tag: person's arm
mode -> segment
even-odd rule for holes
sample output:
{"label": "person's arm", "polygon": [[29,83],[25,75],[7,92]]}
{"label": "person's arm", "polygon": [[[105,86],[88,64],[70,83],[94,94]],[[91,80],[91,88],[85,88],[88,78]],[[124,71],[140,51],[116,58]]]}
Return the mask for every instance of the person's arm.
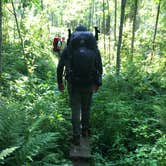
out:
{"label": "person's arm", "polygon": [[103,72],[102,61],[100,52],[98,48],[97,49],[97,63],[98,77],[98,85],[101,86],[102,84],[102,76]]}
{"label": "person's arm", "polygon": [[58,88],[61,92],[62,91],[64,90],[63,79],[63,74],[65,63],[65,59],[67,55],[67,50],[66,47],[63,51],[60,59],[57,67],[57,78]]}
{"label": "person's arm", "polygon": [[98,69],[100,74],[102,75],[103,71],[102,64],[101,56],[99,50],[98,51]]}
{"label": "person's arm", "polygon": [[97,54],[96,63],[96,67],[97,71],[95,81],[93,87],[92,85],[93,92],[97,92],[99,88],[102,84],[102,75],[103,71],[102,66],[102,61],[99,49],[97,47]]}

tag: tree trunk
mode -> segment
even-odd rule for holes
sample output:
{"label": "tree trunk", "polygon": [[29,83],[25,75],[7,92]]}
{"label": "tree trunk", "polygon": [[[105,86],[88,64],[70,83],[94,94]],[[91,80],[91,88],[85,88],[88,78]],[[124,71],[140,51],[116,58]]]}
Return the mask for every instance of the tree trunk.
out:
{"label": "tree trunk", "polygon": [[115,5],[114,18],[114,39],[116,45],[116,33],[117,19],[117,0],[115,0]]}
{"label": "tree trunk", "polygon": [[110,14],[111,16],[110,11],[109,4],[109,0],[107,0],[107,9],[108,13],[106,17],[106,34],[109,35],[110,31],[110,25],[111,18]]}
{"label": "tree trunk", "polygon": [[41,9],[43,12],[44,8],[43,0],[40,1],[41,5]]}
{"label": "tree trunk", "polygon": [[54,26],[54,14],[51,10],[50,14],[51,18],[51,26]]}
{"label": "tree trunk", "polygon": [[20,40],[22,49],[22,53],[25,59],[24,47],[23,38],[22,40],[21,32],[19,26],[16,12],[13,0],[11,0],[13,11],[13,12],[15,19],[16,24],[18,33]]}
{"label": "tree trunk", "polygon": [[108,13],[106,23],[106,32],[108,35],[109,36],[108,41],[109,39],[108,47],[108,51],[109,59],[109,63],[111,63],[111,35],[110,30],[111,26],[110,28],[111,17],[110,14],[111,16],[110,11],[109,4],[109,0],[107,0],[107,7]]}
{"label": "tree trunk", "polygon": [[104,55],[106,51],[106,43],[105,34],[106,30],[105,25],[105,0],[103,0],[103,27],[104,41]]}
{"label": "tree trunk", "polygon": [[2,68],[2,0],[0,0],[0,76],[1,78]]}
{"label": "tree trunk", "polygon": [[155,28],[153,38],[152,45],[152,49],[154,55],[155,47],[155,42],[157,31],[158,23],[160,10],[160,1],[162,0],[160,0],[158,4],[158,6],[156,18]]}
{"label": "tree trunk", "polygon": [[[116,38],[117,34],[117,0],[115,0],[114,3],[114,52],[116,52],[117,44],[117,36]],[[115,56],[117,55],[113,54],[112,56],[112,60],[114,64],[115,62]]]}
{"label": "tree trunk", "polygon": [[88,28],[90,29],[93,24],[94,10],[94,3],[95,5],[94,0],[92,0],[89,7],[90,8],[89,11],[89,15]]}
{"label": "tree trunk", "polygon": [[130,60],[133,61],[133,57],[134,47],[135,36],[136,24],[136,19],[138,4],[138,0],[135,0],[134,12],[133,21],[132,34],[131,48],[131,56]]}
{"label": "tree trunk", "polygon": [[116,59],[117,57],[116,64],[116,74],[119,75],[120,74],[120,70],[121,60],[120,53],[122,40],[123,26],[125,12],[125,8],[126,0],[121,0],[121,15],[120,20],[119,35],[119,39],[117,47],[117,55]]}

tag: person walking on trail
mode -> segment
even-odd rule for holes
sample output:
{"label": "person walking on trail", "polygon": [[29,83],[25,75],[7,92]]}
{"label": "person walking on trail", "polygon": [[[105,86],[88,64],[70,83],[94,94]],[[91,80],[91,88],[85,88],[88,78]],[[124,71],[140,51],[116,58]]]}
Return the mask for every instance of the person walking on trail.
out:
{"label": "person walking on trail", "polygon": [[89,133],[89,127],[90,109],[92,97],[93,92],[97,92],[98,88],[102,85],[102,62],[96,39],[95,38],[92,33],[87,30],[85,26],[78,26],[73,33],[72,33],[68,44],[64,49],[58,64],[57,71],[57,76],[58,88],[61,93],[64,89],[63,79],[64,67],[65,69],[65,78],[67,81],[67,85],[70,102],[72,113],[73,139],[73,143],[76,145],[80,145],[80,136],[87,137]]}

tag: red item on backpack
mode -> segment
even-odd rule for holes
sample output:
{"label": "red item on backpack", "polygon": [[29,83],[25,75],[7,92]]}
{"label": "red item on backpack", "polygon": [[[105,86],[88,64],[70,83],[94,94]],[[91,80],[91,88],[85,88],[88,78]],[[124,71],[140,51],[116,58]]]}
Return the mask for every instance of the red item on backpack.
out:
{"label": "red item on backpack", "polygon": [[62,42],[60,37],[54,37],[53,44],[53,51],[55,52],[59,52],[62,48]]}

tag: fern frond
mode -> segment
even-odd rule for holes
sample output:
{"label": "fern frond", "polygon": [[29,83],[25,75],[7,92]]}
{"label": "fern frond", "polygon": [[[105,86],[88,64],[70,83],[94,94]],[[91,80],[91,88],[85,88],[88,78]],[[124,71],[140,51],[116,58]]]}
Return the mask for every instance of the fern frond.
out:
{"label": "fern frond", "polygon": [[20,109],[19,105],[14,104],[10,103],[12,104],[4,105],[0,108],[0,143],[1,145],[0,150],[4,149],[8,147],[16,146],[20,146],[24,141],[23,138],[27,129],[27,121],[25,120],[26,118],[26,112]]}
{"label": "fern frond", "polygon": [[30,136],[27,142],[23,145],[21,149],[17,155],[17,157],[20,161],[20,163],[24,163],[26,161],[33,161],[33,157],[37,156],[38,155],[42,152],[46,150],[47,149],[48,149],[50,142],[51,144],[57,140],[57,135],[58,134],[49,132],[47,133],[43,133],[37,134],[34,136]]}
{"label": "fern frond", "polygon": [[5,160],[3,159],[10,155],[12,154],[10,153],[13,153],[16,149],[20,148],[16,146],[15,147],[7,148],[1,151],[0,154],[0,161],[3,160]]}
{"label": "fern frond", "polygon": [[33,131],[38,131],[36,130],[40,129],[42,123],[44,123],[42,122],[48,118],[45,116],[41,117],[40,117],[33,123],[32,124],[29,128],[30,129],[28,129],[31,134]]}

